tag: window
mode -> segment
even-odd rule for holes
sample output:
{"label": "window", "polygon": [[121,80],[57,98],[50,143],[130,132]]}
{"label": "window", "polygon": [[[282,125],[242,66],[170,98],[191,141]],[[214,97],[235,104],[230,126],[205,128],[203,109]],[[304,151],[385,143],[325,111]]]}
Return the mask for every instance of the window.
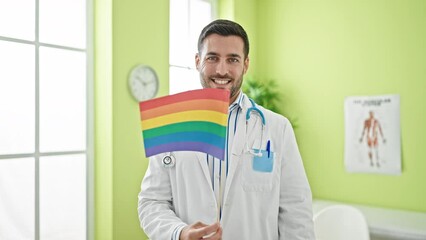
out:
{"label": "window", "polygon": [[89,52],[87,30],[89,25],[87,15],[91,5],[90,0],[1,0],[0,6],[0,166],[0,239],[51,240],[82,240],[90,238],[87,227],[89,221],[88,212],[89,182],[90,177],[91,147],[92,131],[89,126],[92,120],[90,113],[91,85]]}
{"label": "window", "polygon": [[172,94],[184,91],[201,88],[198,72],[195,68],[195,55],[197,51],[197,45],[198,37],[203,27],[216,18],[216,1],[212,0],[170,0],[170,67],[169,71],[170,87],[170,94]]}

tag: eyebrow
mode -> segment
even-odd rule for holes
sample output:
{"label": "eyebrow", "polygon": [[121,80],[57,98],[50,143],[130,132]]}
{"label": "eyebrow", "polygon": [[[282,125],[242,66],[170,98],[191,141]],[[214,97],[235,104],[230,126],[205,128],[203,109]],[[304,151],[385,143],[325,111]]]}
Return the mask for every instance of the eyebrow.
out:
{"label": "eyebrow", "polygon": [[242,58],[239,54],[234,54],[236,53],[232,54],[228,54],[227,56],[229,57]]}
{"label": "eyebrow", "polygon": [[[239,54],[233,53],[229,54],[226,56],[229,57],[242,58]],[[207,56],[211,55],[215,56],[219,56],[219,54],[215,52],[209,52],[205,55]]]}

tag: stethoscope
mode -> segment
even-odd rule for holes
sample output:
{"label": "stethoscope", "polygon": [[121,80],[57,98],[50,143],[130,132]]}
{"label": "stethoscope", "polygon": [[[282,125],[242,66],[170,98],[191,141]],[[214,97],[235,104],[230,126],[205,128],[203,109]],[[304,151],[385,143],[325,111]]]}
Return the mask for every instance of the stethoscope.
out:
{"label": "stethoscope", "polygon": [[250,101],[252,105],[252,107],[248,108],[246,114],[246,131],[247,133],[248,122],[253,111],[257,113],[259,116],[262,122],[261,131],[261,136],[260,140],[259,147],[256,152],[254,149],[248,149],[248,153],[249,152],[255,156],[262,156],[261,149],[262,144],[263,140],[264,131],[266,122],[263,112],[258,108],[253,100],[249,98]]}
{"label": "stethoscope", "polygon": [[[260,147],[256,150],[252,149],[248,149],[248,153],[249,152],[255,156],[262,156],[261,149],[261,144],[262,146],[264,132],[266,121],[263,112],[258,108],[253,100],[249,98],[250,101],[252,106],[251,107],[247,109],[246,116],[246,124],[245,129],[247,133],[248,122],[253,112],[257,113],[257,114],[260,118],[262,123],[261,130],[261,136],[259,146]],[[172,152],[169,152],[163,157],[162,162],[163,167],[168,168],[174,167],[176,161],[174,156]]]}
{"label": "stethoscope", "polygon": [[174,167],[175,165],[175,158],[172,152],[169,152],[163,157],[162,162],[163,167],[168,168]]}

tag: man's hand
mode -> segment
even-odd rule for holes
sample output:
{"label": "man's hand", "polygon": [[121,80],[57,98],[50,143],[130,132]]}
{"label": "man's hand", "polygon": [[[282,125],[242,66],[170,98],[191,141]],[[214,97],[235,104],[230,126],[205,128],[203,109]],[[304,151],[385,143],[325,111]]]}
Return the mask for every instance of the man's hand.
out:
{"label": "man's hand", "polygon": [[193,224],[185,227],[184,227],[181,232],[179,240],[197,240],[201,239],[212,240],[221,240],[222,238],[222,228],[221,228],[219,223],[215,223],[211,225],[207,225],[201,222],[197,222]]}

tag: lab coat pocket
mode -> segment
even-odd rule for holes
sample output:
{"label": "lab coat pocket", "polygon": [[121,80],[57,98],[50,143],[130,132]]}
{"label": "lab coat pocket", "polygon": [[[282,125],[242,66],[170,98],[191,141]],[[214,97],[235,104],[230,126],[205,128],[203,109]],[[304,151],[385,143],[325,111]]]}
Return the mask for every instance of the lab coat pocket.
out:
{"label": "lab coat pocket", "polygon": [[242,160],[242,181],[243,189],[247,192],[258,192],[271,191],[273,183],[274,165],[274,155],[271,151],[269,158],[267,152],[262,152],[262,156],[254,156],[253,154],[249,153],[244,154],[244,158]]}
{"label": "lab coat pocket", "polygon": [[260,152],[259,156],[255,155],[253,158],[252,165],[254,171],[263,172],[272,172],[273,168],[274,158],[274,153],[263,150],[259,151],[260,150],[253,150],[256,152]]}

